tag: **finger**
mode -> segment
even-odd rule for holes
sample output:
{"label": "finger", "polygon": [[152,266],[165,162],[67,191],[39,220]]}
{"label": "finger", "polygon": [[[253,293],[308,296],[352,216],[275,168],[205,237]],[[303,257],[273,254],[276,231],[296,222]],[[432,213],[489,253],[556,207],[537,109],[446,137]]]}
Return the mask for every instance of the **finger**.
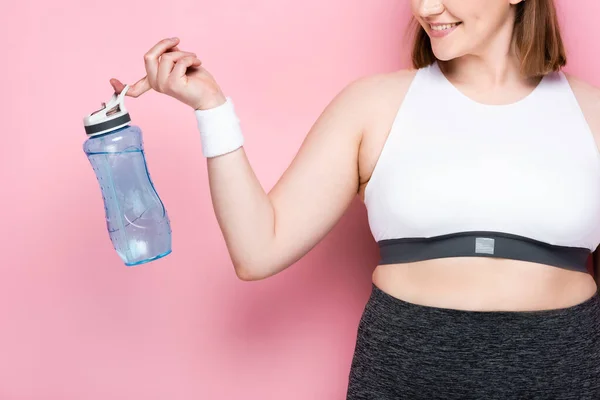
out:
{"label": "finger", "polygon": [[176,62],[172,72],[171,76],[178,78],[185,76],[188,68],[191,67],[198,67],[203,63],[197,58],[192,56],[188,56],[180,59]]}
{"label": "finger", "polygon": [[191,56],[196,58],[196,54],[189,52],[183,52],[175,52],[162,55],[159,64],[157,78],[157,86],[159,87],[164,84],[167,80],[172,70],[175,63],[182,58]]}
{"label": "finger", "polygon": [[129,90],[127,91],[126,96],[130,96],[136,98],[140,96],[151,89],[151,86],[147,76],[145,76],[145,77],[141,79],[134,84],[130,86]]}
{"label": "finger", "polygon": [[[151,87],[146,76],[134,84],[130,86],[129,90],[127,92],[125,96],[138,97],[142,94],[151,89]],[[125,85],[116,78],[111,78],[110,82],[116,94],[120,94],[124,89]]]}
{"label": "finger", "polygon": [[179,42],[179,38],[173,38],[171,39],[164,39],[159,42],[148,51],[144,56],[144,61],[148,79],[150,84],[154,87],[158,70],[159,57],[168,50],[176,46]]}

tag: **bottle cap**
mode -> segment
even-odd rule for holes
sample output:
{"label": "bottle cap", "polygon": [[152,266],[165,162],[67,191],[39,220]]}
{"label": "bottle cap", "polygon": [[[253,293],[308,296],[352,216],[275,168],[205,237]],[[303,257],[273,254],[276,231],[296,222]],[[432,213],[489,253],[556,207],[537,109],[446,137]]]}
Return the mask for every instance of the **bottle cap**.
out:
{"label": "bottle cap", "polygon": [[84,123],[85,131],[88,136],[93,136],[102,134],[120,128],[129,124],[131,120],[130,116],[124,105],[124,101],[125,95],[129,88],[126,84],[124,88],[118,96],[115,92],[111,99],[106,103],[102,103],[102,108],[88,115],[84,119]]}

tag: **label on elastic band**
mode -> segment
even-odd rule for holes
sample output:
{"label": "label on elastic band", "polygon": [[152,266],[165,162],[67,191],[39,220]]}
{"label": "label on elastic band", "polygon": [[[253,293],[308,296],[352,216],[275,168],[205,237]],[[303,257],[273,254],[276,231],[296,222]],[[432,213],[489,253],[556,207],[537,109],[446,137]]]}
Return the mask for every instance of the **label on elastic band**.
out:
{"label": "label on elastic band", "polygon": [[475,239],[475,253],[495,254],[494,253],[494,246],[495,240],[492,238],[481,238],[479,237]]}

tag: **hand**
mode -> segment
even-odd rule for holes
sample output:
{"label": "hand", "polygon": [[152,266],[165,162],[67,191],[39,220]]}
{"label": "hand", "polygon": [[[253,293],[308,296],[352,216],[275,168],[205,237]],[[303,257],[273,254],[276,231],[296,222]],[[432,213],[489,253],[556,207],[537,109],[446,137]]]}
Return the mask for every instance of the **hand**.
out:
{"label": "hand", "polygon": [[[202,62],[197,57],[195,53],[180,51],[177,46],[179,38],[163,39],[150,49],[144,56],[146,75],[130,87],[126,95],[136,98],[151,89],[171,96],[197,110],[213,108],[225,103],[226,99],[212,75],[201,66]],[[119,94],[123,89],[125,85],[113,77],[110,82],[116,93]]]}

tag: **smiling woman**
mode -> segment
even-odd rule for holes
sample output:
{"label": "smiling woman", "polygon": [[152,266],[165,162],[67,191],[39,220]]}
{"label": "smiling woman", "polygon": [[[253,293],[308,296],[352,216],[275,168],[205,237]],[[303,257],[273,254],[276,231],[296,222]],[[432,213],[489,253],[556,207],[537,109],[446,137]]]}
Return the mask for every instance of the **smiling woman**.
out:
{"label": "smiling woman", "polygon": [[[382,256],[372,275],[372,291],[359,324],[347,391],[348,400],[423,399],[600,398],[600,294],[585,264],[600,242],[600,95],[597,89],[562,72],[566,59],[552,0],[410,0],[417,28],[413,54],[413,69],[365,77],[350,83],[335,97],[316,120],[289,167],[269,193],[263,189],[244,153],[240,122],[231,101],[194,53],[181,50],[178,38],[160,41],[144,55],[146,74],[127,93],[135,97],[151,89],[174,97],[194,110],[207,163],[213,206],[237,276],[244,281],[264,279],[283,271],[309,252],[335,225],[358,194],[364,199],[371,231]],[[123,90],[122,82],[112,80],[116,92]]]}

